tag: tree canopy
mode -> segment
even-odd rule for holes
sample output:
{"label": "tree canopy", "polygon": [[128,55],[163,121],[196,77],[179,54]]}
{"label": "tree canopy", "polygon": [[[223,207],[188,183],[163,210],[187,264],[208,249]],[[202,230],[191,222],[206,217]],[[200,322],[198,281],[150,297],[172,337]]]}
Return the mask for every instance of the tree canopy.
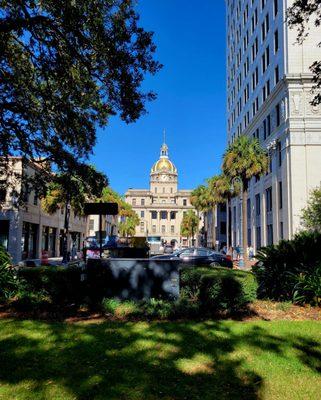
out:
{"label": "tree canopy", "polygon": [[51,165],[57,170],[64,173],[77,174],[82,179],[99,179],[97,170],[87,177],[88,169],[86,162],[96,142],[96,126],[106,126],[109,116],[117,114],[127,123],[135,121],[145,112],[145,102],[155,98],[155,93],[142,91],[141,86],[146,73],[155,74],[161,66],[154,58],[155,46],[152,39],[152,33],[144,30],[139,24],[139,17],[131,0],[0,0],[0,52],[1,56],[0,71],[0,156],[20,155],[43,166],[44,177],[47,166]]}
{"label": "tree canopy", "polygon": [[187,237],[187,238],[192,237],[197,233],[198,223],[199,225],[199,220],[194,211],[190,210],[184,214],[180,229],[181,233],[181,235]]}
{"label": "tree canopy", "polygon": [[317,231],[321,233],[321,186],[316,188],[311,192],[309,200],[306,208],[302,212],[302,219],[304,227],[308,229]]}
{"label": "tree canopy", "polygon": [[[68,174],[59,174],[54,177],[54,180],[47,185],[45,194],[42,196],[41,203],[43,210],[49,214],[55,213],[59,208],[63,208],[69,202],[74,211],[79,215],[83,214],[84,205],[86,201],[98,199],[96,198],[101,195],[101,187],[107,183],[103,180],[101,181],[97,181],[92,185],[84,184],[82,180],[77,176],[72,176]],[[94,173],[95,169],[92,167],[88,167],[89,172]]]}
{"label": "tree canopy", "polygon": [[[290,27],[298,29],[298,40],[300,44],[309,33],[307,27],[309,22],[313,21],[312,22],[316,27],[320,27],[321,23],[321,0],[295,0],[291,6],[288,10],[287,15],[287,20]],[[310,67],[310,69],[313,74],[313,79],[315,83],[315,89],[321,88],[321,60],[316,60]],[[317,93],[313,99],[312,102],[313,105],[317,105],[321,103],[321,93]],[[320,40],[319,46],[321,46],[321,42]]]}
{"label": "tree canopy", "polygon": [[244,187],[243,189],[246,190],[248,185],[249,180],[253,177],[258,177],[267,172],[269,160],[266,151],[262,147],[257,139],[250,138],[245,135],[241,135],[229,146],[224,155],[222,169],[225,176],[229,178],[232,183],[234,178],[240,178]]}

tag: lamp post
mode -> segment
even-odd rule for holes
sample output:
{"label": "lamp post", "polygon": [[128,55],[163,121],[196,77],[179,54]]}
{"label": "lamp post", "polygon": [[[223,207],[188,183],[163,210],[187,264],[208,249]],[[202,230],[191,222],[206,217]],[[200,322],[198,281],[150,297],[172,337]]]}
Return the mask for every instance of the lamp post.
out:
{"label": "lamp post", "polygon": [[[240,217],[240,249],[239,256],[240,254],[239,262],[239,266],[240,268],[244,268],[244,254],[245,248],[244,250],[243,235],[243,210],[241,210]],[[242,194],[243,190],[243,183],[240,177],[234,177],[232,180],[231,188],[231,192],[234,192],[235,184],[236,183],[238,184],[241,190],[240,191]],[[242,200],[242,198],[240,195],[240,200]]]}
{"label": "lamp post", "polygon": [[63,248],[63,258],[62,263],[65,264],[68,262],[69,262],[68,245],[69,224],[71,207],[70,202],[68,197],[65,207],[65,212],[64,229]]}

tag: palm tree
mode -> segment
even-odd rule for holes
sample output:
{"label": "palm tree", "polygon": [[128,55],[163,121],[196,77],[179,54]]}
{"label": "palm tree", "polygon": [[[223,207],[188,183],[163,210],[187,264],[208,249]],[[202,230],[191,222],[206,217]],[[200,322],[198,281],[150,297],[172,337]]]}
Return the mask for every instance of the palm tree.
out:
{"label": "palm tree", "polygon": [[216,242],[216,217],[217,205],[223,203],[224,203],[225,200],[218,189],[218,185],[220,181],[221,177],[221,175],[214,175],[214,176],[208,179],[207,180],[208,184],[208,188],[207,199],[209,206],[212,210],[212,247],[215,248]]}
{"label": "palm tree", "polygon": [[236,196],[240,193],[240,188],[238,184],[237,183],[233,185],[232,184],[230,177],[226,175],[222,172],[218,177],[216,181],[216,189],[219,195],[226,204],[226,208],[227,236],[226,234],[227,240],[227,246],[228,248],[230,244],[229,241],[229,223],[230,225],[229,216],[229,203],[231,199],[232,198]]}
{"label": "palm tree", "polygon": [[83,215],[85,202],[89,200],[94,199],[101,195],[103,188],[107,183],[107,179],[101,174],[96,171],[94,167],[88,166],[87,171],[89,176],[98,176],[99,178],[95,185],[91,186],[85,182],[84,177],[76,175],[72,176],[65,173],[54,175],[52,181],[48,184],[46,193],[44,195],[41,200],[41,206],[43,210],[49,214],[54,214],[59,209],[65,209],[65,216],[63,238],[63,261],[66,262],[68,253],[67,248],[68,244],[69,226],[70,212],[72,208],[76,215]]}
{"label": "palm tree", "polygon": [[187,238],[192,237],[192,245],[194,245],[193,240],[194,242],[194,238],[195,230],[196,230],[198,226],[199,220],[194,211],[190,210],[184,214],[183,219],[181,225],[181,235],[187,237]]}
{"label": "palm tree", "polygon": [[[258,140],[244,135],[241,135],[230,145],[224,155],[222,168],[223,172],[230,180],[232,182],[239,180],[241,184],[242,198],[242,244],[244,250],[247,242],[247,203],[249,182],[254,177],[259,177],[267,172],[269,161],[267,153],[261,146]],[[245,250],[244,253],[244,263],[247,267],[247,255]]]}
{"label": "palm tree", "polygon": [[[198,222],[199,220],[199,216],[200,212],[202,212],[208,210],[209,206],[208,201],[208,189],[209,188],[204,185],[199,185],[197,188],[192,191],[190,199],[191,203],[195,208],[197,212]],[[199,244],[197,238],[197,245]]]}
{"label": "palm tree", "polygon": [[127,216],[126,219],[119,224],[119,232],[122,237],[126,237],[126,238],[134,236],[136,231],[136,226],[139,225],[140,220],[135,211],[131,216]]}

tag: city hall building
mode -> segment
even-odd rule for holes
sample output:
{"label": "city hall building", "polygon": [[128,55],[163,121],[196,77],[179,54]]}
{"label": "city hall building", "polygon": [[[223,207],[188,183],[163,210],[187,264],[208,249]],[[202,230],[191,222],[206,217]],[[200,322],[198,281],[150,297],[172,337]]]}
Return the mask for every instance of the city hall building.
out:
{"label": "city hall building", "polygon": [[[246,245],[252,245],[255,249],[277,242],[282,239],[291,239],[301,227],[301,213],[306,204],[312,189],[320,185],[321,179],[321,105],[311,105],[314,95],[311,91],[313,84],[310,68],[313,62],[321,59],[320,37],[321,29],[313,25],[313,17],[309,27],[309,34],[302,44],[296,43],[297,31],[289,29],[285,21],[287,8],[293,4],[293,0],[226,0],[227,22],[227,108],[228,144],[232,143],[239,135],[247,135],[258,139],[263,147],[268,150],[270,158],[270,167],[268,173],[259,179],[254,179],[250,182],[247,215],[248,228]],[[241,244],[241,199],[232,200],[230,212],[230,237],[233,246]]]}
{"label": "city hall building", "polygon": [[[181,223],[185,212],[194,209],[190,202],[191,190],[178,190],[178,173],[175,166],[168,156],[168,147],[165,143],[161,146],[160,157],[152,167],[150,174],[150,185],[149,189],[129,189],[125,195],[126,202],[132,205],[133,209],[137,213],[140,218],[140,224],[136,229],[136,236],[140,237],[157,236],[169,243],[173,240],[182,245],[187,245],[187,238],[181,237],[180,232]],[[194,233],[196,238],[197,232]]]}

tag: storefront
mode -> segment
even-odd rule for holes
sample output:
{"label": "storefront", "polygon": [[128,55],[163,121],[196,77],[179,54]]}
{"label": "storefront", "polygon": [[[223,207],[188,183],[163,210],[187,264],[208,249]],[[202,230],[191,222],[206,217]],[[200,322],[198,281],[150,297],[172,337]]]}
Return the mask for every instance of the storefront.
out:
{"label": "storefront", "polygon": [[48,251],[49,258],[50,257],[55,257],[56,255],[56,240],[57,228],[50,227],[46,226],[43,226],[42,233],[42,251]]}
{"label": "storefront", "polygon": [[7,251],[8,250],[9,236],[9,228],[10,224],[9,220],[0,220],[0,245],[4,247]]}
{"label": "storefront", "polygon": [[32,259],[37,257],[37,246],[38,234],[39,226],[36,224],[31,223],[27,222],[23,222],[21,241],[21,245],[22,259]]}

